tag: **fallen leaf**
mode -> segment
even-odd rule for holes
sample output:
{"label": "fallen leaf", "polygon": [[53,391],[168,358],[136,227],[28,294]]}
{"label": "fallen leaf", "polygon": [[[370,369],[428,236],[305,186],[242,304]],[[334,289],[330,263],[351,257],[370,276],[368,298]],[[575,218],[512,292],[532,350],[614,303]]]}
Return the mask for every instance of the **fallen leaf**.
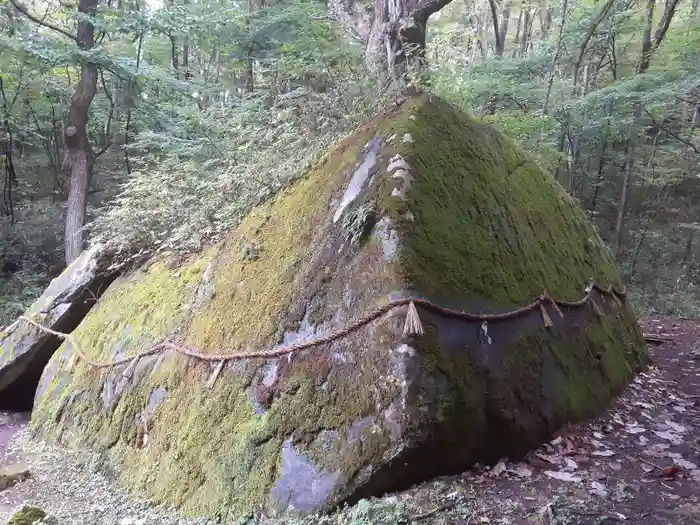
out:
{"label": "fallen leaf", "polygon": [[561,481],[572,482],[581,482],[582,478],[575,476],[571,473],[560,471],[545,471],[544,474],[551,478],[556,479]]}
{"label": "fallen leaf", "polygon": [[605,486],[601,483],[594,480],[591,484],[591,488],[590,493],[602,497],[606,497],[608,493]]}
{"label": "fallen leaf", "polygon": [[676,465],[677,465],[682,468],[689,471],[694,471],[698,469],[698,466],[695,464],[682,458],[676,458],[675,461]]}
{"label": "fallen leaf", "polygon": [[556,465],[560,463],[562,458],[558,456],[548,455],[537,452],[539,453],[534,454],[541,459],[550,463],[553,465]]}
{"label": "fallen leaf", "polygon": [[530,478],[532,475],[532,469],[524,463],[519,463],[511,466],[508,470],[510,472],[521,478]]}
{"label": "fallen leaf", "polygon": [[598,471],[592,471],[590,474],[591,479],[596,480],[603,480],[607,478],[606,474],[602,472]]}
{"label": "fallen leaf", "polygon": [[679,467],[672,466],[671,467],[667,467],[663,468],[660,474],[661,477],[675,477],[680,471]]}
{"label": "fallen leaf", "polygon": [[672,421],[667,421],[667,425],[671,428],[676,432],[681,434],[687,432],[687,429],[682,425],[676,423]]}
{"label": "fallen leaf", "polygon": [[614,455],[615,453],[609,449],[607,450],[593,451],[591,454],[595,456],[604,457],[610,457]]}
{"label": "fallen leaf", "polygon": [[683,441],[680,437],[672,433],[663,431],[654,431],[654,432],[657,436],[670,442],[677,445],[681,444]]}
{"label": "fallen leaf", "polygon": [[555,467],[555,465],[548,461],[536,457],[528,459],[528,463],[534,467],[544,470],[549,469]]}
{"label": "fallen leaf", "polygon": [[564,458],[565,464],[565,468],[572,471],[578,469],[578,464],[574,461],[571,459],[567,457],[568,458]]}

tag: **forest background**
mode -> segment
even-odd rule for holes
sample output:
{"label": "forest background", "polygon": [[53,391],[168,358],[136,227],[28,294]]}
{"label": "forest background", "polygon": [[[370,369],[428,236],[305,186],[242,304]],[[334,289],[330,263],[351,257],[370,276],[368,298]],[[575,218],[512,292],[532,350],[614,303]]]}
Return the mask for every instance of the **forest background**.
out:
{"label": "forest background", "polygon": [[[700,228],[700,0],[533,0],[374,0],[373,4],[357,0],[209,0],[0,0],[0,326],[11,323],[79,251],[85,241],[113,240],[122,244],[134,258],[160,251],[183,252],[200,249],[231,228],[251,206],[277,192],[338,139],[393,99],[406,74],[481,120],[495,125],[529,152],[588,213],[613,252],[640,313],[691,316],[700,314],[697,233]],[[417,52],[390,35],[408,21],[418,20]]]}

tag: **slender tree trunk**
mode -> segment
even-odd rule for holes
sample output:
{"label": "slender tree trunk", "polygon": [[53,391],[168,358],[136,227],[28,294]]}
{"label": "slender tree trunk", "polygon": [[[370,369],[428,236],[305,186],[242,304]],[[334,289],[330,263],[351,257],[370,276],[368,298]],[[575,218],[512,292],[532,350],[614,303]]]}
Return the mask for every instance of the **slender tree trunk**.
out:
{"label": "slender tree trunk", "polygon": [[521,7],[521,10],[520,10],[516,27],[515,42],[516,46],[515,44],[512,55],[512,59],[517,57],[518,47],[517,45],[520,40],[520,36],[521,28],[523,17],[523,12]]}
{"label": "slender tree trunk", "polygon": [[530,41],[530,37],[532,30],[532,10],[528,7],[525,12],[525,16],[521,38],[520,49],[520,57],[524,57],[527,53],[529,46]]}
{"label": "slender tree trunk", "polygon": [[504,8],[502,12],[502,18],[500,26],[500,34],[499,38],[501,45],[503,49],[502,54],[504,50],[505,50],[510,19],[511,0],[506,0]]}
{"label": "slender tree trunk", "polygon": [[694,228],[691,228],[689,232],[688,239],[686,243],[683,259],[683,264],[687,266],[691,262],[692,254],[692,247],[693,241],[696,231]]}
{"label": "slender tree trunk", "polygon": [[501,29],[499,25],[498,8],[496,0],[489,0],[489,5],[491,13],[495,43],[494,49],[496,57],[502,57],[504,50],[504,42],[502,37],[502,33]]}
{"label": "slender tree trunk", "polygon": [[544,11],[540,11],[540,24],[542,36],[543,40],[547,38],[551,29],[552,21],[552,9],[549,5]]}
{"label": "slender tree trunk", "polygon": [[[96,93],[98,76],[98,69],[95,63],[85,62],[81,68],[81,75],[71,100],[70,112],[67,124],[64,129],[64,140],[67,147],[71,173],[65,228],[65,257],[67,265],[75,260],[83,249],[84,234],[83,229],[85,224],[88,186],[92,177],[95,155],[89,140],[87,129],[90,105]],[[79,12],[86,16],[78,22],[76,40],[81,50],[91,50],[94,46],[94,27],[90,19],[94,14],[98,0],[80,0],[78,7]]]}
{"label": "slender tree trunk", "polygon": [[565,26],[568,14],[568,0],[562,0],[562,16],[555,53],[552,60],[548,77],[547,88],[542,110],[543,115],[547,114],[552,89],[556,70],[562,47]]}
{"label": "slender tree trunk", "polygon": [[[617,215],[614,238],[616,253],[619,258],[622,252],[622,242],[627,206],[633,182],[635,150],[637,140],[636,135],[641,116],[641,106],[637,103],[634,111],[633,124],[627,139],[625,161],[623,168],[623,181]],[[643,31],[641,57],[637,70],[637,74],[645,74],[649,68],[652,55],[664,39],[678,4],[680,0],[670,0],[666,3],[664,12],[653,38],[651,38],[656,0],[647,0],[647,20]]]}

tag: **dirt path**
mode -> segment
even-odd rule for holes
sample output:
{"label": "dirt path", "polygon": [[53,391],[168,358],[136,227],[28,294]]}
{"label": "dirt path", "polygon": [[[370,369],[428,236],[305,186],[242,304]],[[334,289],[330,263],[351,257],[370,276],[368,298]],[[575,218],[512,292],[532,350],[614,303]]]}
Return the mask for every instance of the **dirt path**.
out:
{"label": "dirt path", "polygon": [[[521,463],[502,462],[491,469],[474,469],[458,477],[442,478],[382,499],[376,504],[397,506],[401,510],[390,519],[370,522],[391,525],[409,522],[434,525],[460,524],[609,525],[624,523],[639,525],[700,525],[700,322],[653,322],[645,323],[645,331],[671,334],[674,340],[652,349],[655,365],[639,377],[601,417],[586,423],[569,427],[556,439],[530,454]],[[113,483],[94,471],[85,453],[70,453],[30,442],[21,431],[26,425],[26,417],[0,414],[0,462],[24,461],[32,470],[34,478],[0,493],[0,522],[20,502],[35,501],[57,515],[63,524],[206,524],[204,519],[184,519],[169,511],[154,508],[125,496]],[[348,523],[347,517],[337,516],[337,523]],[[259,523],[276,523],[270,519]]]}
{"label": "dirt path", "polygon": [[[30,413],[10,414],[0,412],[0,466],[6,466],[13,465],[21,461],[20,454],[11,448],[11,443],[26,427],[29,421]],[[13,495],[10,491],[0,492],[0,516],[4,513],[12,510],[21,501],[21,497],[17,495]]]}

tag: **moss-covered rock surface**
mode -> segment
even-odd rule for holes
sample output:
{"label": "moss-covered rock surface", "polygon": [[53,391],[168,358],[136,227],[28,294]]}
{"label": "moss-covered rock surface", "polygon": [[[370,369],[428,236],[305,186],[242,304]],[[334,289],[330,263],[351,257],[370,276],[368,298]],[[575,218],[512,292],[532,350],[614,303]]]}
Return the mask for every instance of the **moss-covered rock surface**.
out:
{"label": "moss-covered rock surface", "polygon": [[[423,336],[403,336],[406,307],[329,343],[280,357],[230,360],[212,385],[209,381],[218,364],[169,353],[141,358],[133,368],[94,369],[84,363],[69,367],[69,345],[58,350],[44,372],[33,416],[33,430],[43,438],[103,450],[106,463],[127,486],[188,512],[236,518],[256,513],[313,512],[404,486],[437,475],[458,472],[474,464],[521,453],[542,441],[567,422],[597,414],[647,361],[644,343],[630,307],[594,293],[601,315],[593,307],[548,309],[555,326],[546,329],[540,310],[485,325],[419,309]],[[615,264],[591,225],[562,189],[508,140],[489,127],[474,122],[439,99],[425,94],[408,98],[353,134],[275,199],[256,208],[224,242],[187,261],[162,258],[115,281],[73,334],[93,359],[109,360],[134,354],[166,338],[205,353],[243,352],[281,346],[335,329],[396,297],[419,297],[453,309],[489,313],[513,310],[545,292],[558,299],[580,300],[590,279],[621,288]]]}

